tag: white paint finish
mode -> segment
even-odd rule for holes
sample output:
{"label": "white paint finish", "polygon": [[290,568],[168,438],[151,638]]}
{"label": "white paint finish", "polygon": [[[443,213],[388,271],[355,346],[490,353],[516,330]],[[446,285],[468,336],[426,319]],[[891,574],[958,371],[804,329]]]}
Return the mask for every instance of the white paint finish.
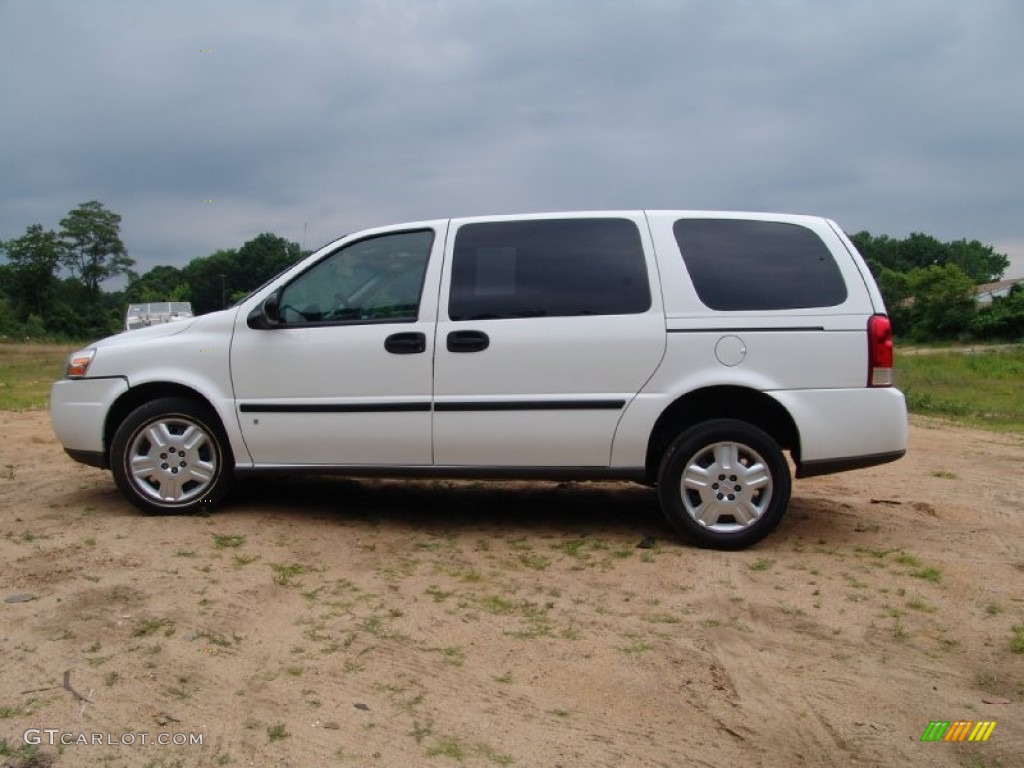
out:
{"label": "white paint finish", "polygon": [[[238,314],[231,351],[231,363],[239,426],[255,464],[430,464],[432,460],[430,412],[341,413],[328,411],[333,406],[430,401],[433,369],[433,339],[437,302],[437,290],[445,230],[443,222],[435,227],[436,233],[426,271],[417,321],[407,322],[272,328],[264,331],[247,327],[247,305]],[[385,339],[394,333],[417,333],[426,336],[426,351],[413,354],[395,354],[385,351]],[[323,407],[323,413],[241,413],[245,405]],[[321,251],[318,258],[305,262],[304,269],[291,272],[290,279],[340,246],[362,238],[362,233]],[[407,231],[418,227],[403,226],[373,230],[373,234]],[[253,307],[285,281],[275,283],[250,303]]]}
{"label": "white paint finish", "polygon": [[858,332],[782,331],[748,331],[742,334],[746,352],[743,362],[730,368],[723,365],[716,358],[716,348],[720,334],[705,331],[668,333],[668,344],[664,362],[644,389],[646,394],[666,394],[674,398],[707,386],[734,385],[764,391],[806,388],[844,388],[864,386],[867,378],[867,346],[866,327]]}
{"label": "white paint finish", "polygon": [[430,445],[431,415],[429,411],[418,412],[380,413],[240,413],[239,417],[248,447],[256,465],[304,465],[308,466],[359,465],[384,466],[431,465]]}
{"label": "white paint finish", "polygon": [[904,395],[894,388],[861,388],[857,389],[807,390],[771,393],[792,415],[800,430],[801,455],[802,461],[810,461],[888,453],[906,449],[908,424]]}
{"label": "white paint finish", "polygon": [[134,388],[142,385],[172,383],[188,387],[209,402],[221,419],[237,463],[248,464],[250,457],[238,429],[232,392],[229,352],[233,326],[238,310],[234,308],[208,314],[181,324],[185,327],[178,333],[146,335],[178,324],[171,324],[121,334],[98,344],[96,357],[88,375],[105,375],[120,371],[126,373],[129,385]]}
{"label": "white paint finish", "polygon": [[65,379],[55,382],[51,388],[50,405],[51,423],[57,438],[66,449],[97,452],[103,451],[103,427],[106,415],[112,403],[129,388],[124,378],[106,378],[101,379],[69,380]]}
{"label": "white paint finish", "polygon": [[[384,351],[385,337],[396,332],[432,333],[432,322],[260,330],[247,328],[241,316],[232,347],[232,365],[238,409],[246,405],[328,407],[361,404],[374,400],[429,402],[431,381],[431,348],[420,354],[396,355]],[[365,463],[372,460],[386,464],[431,463],[430,413],[241,413],[239,409],[238,422],[254,462],[274,464],[302,463],[325,464]],[[364,445],[374,446],[371,460]]]}
{"label": "white paint finish", "polygon": [[[593,212],[548,214],[536,218],[623,217],[638,223],[651,281],[652,308],[634,315],[450,322],[446,313],[452,243],[446,220],[381,228],[336,241],[269,283],[236,308],[182,323],[123,334],[99,342],[89,376],[126,376],[132,385],[167,382],[189,386],[210,402],[223,419],[238,465],[356,466],[643,467],[650,431],[660,414],[678,398],[705,386],[732,385],[763,392],[785,406],[797,423],[805,461],[852,457],[905,449],[907,416],[902,395],[895,389],[866,389],[867,317],[882,307],[872,280],[843,235],[826,220],[804,217],[692,212]],[[848,287],[848,299],[840,307],[769,312],[712,312],[698,302],[670,230],[676,218],[687,216],[773,219],[812,227],[832,249]],[[344,243],[371,235],[426,227],[437,230],[417,322],[252,330],[245,324],[248,313],[276,289]],[[101,450],[103,416],[125,387],[122,378],[57,382],[52,395],[53,426],[64,446],[80,450]],[[301,405],[328,410],[335,406],[407,403],[523,402],[623,400],[625,409],[509,410],[333,413],[237,413],[239,404]],[[454,330],[480,330],[490,337],[489,349],[475,353],[448,353],[444,339]],[[422,354],[394,355],[384,351],[384,338],[393,332],[424,332],[428,349]],[[454,220],[451,230],[471,221],[517,220],[528,217],[509,216]]]}
{"label": "white paint finish", "polygon": [[[446,249],[435,350],[435,400],[439,405],[475,396],[503,401],[520,401],[535,396],[552,400],[631,399],[656,369],[665,351],[665,327],[650,240],[642,215],[618,213],[566,214],[546,218],[594,216],[628,218],[638,225],[650,280],[652,306],[646,313],[629,315],[482,320],[452,322],[447,316],[452,254],[459,227],[481,219],[453,220]],[[434,413],[434,457],[437,464],[475,466],[607,466],[619,411],[483,411]],[[449,353],[446,340],[450,332],[470,330],[484,332],[490,339],[489,347],[479,353]]]}
{"label": "white paint finish", "polygon": [[435,457],[437,465],[510,467],[521,466],[550,467],[572,466],[587,467],[608,467],[611,439],[621,414],[621,410],[516,411],[435,413],[434,437],[436,446]]}

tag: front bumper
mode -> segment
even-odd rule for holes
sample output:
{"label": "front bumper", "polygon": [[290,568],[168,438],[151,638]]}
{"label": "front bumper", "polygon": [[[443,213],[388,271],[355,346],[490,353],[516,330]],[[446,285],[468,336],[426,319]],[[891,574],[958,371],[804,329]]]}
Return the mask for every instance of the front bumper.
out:
{"label": "front bumper", "polygon": [[128,390],[127,378],[118,376],[88,379],[65,379],[55,382],[51,389],[50,408],[51,422],[54,432],[68,454],[77,461],[94,466],[106,467],[106,446],[104,442],[104,432],[107,415],[114,401]]}

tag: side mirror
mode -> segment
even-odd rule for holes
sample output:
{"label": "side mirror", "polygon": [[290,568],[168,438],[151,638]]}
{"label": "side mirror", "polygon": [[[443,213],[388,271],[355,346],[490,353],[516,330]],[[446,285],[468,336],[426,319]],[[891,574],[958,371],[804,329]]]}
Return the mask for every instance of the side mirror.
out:
{"label": "side mirror", "polygon": [[279,306],[280,298],[280,291],[276,291],[270,295],[259,305],[251,311],[247,317],[247,324],[250,328],[264,330],[274,328],[280,324],[280,310]]}

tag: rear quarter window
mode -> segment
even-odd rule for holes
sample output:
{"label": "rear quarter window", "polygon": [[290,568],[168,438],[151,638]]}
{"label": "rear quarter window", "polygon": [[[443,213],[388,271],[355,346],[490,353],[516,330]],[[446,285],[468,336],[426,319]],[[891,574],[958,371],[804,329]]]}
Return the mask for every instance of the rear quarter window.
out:
{"label": "rear quarter window", "polygon": [[816,233],[801,225],[779,222],[726,219],[680,219],[674,223],[673,232],[682,257],[700,300],[711,309],[723,311],[778,310],[837,306],[847,299],[847,291],[843,277],[829,249]]}

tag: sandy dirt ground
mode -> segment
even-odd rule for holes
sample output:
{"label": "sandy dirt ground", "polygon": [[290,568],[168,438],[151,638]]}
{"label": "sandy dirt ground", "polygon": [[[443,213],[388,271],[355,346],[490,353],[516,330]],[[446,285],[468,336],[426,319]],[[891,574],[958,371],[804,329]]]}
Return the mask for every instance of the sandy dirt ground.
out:
{"label": "sandy dirt ground", "polygon": [[[108,473],[75,464],[61,452],[44,412],[0,413],[0,765],[5,766],[810,766],[1024,766],[1024,653],[1014,652],[1015,627],[1024,624],[1024,441],[1019,437],[915,421],[908,457],[892,465],[795,483],[790,511],[779,529],[757,548],[732,554],[683,546],[662,520],[652,490],[621,484],[502,484],[325,479],[261,480],[240,484],[224,509],[205,517],[143,517],[121,498]],[[996,721],[985,743],[920,742],[932,720]]]}

